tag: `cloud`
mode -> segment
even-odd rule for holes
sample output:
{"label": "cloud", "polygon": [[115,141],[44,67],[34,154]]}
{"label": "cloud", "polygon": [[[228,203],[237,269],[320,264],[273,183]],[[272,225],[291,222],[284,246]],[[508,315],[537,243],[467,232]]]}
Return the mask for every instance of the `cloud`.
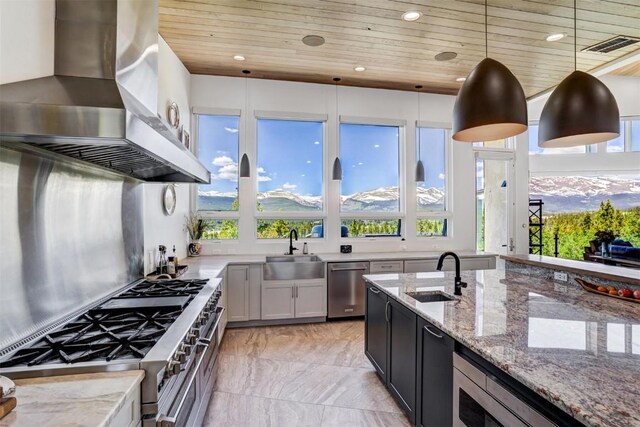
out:
{"label": "cloud", "polygon": [[358,162],[359,167],[361,165],[363,165],[363,162]]}
{"label": "cloud", "polygon": [[234,163],[228,164],[219,168],[217,172],[210,175],[213,180],[222,180],[237,181],[238,177],[238,165]]}
{"label": "cloud", "polygon": [[224,127],[224,130],[230,133],[238,133],[238,129],[234,128]]}
{"label": "cloud", "polygon": [[442,173],[441,172],[438,176],[438,177],[440,180],[444,180],[445,179],[445,175]]}
{"label": "cloud", "polygon": [[307,175],[305,174],[301,174],[301,177],[305,177]]}
{"label": "cloud", "polygon": [[375,144],[374,147],[374,148],[378,148],[381,146],[379,144]]}
{"label": "cloud", "polygon": [[211,163],[215,166],[223,167],[224,166],[236,164],[231,158],[225,155],[221,155],[223,156],[215,157]]}
{"label": "cloud", "polygon": [[321,143],[318,141],[314,141],[315,146],[316,145],[319,145]]}
{"label": "cloud", "polygon": [[289,182],[285,182],[282,187],[286,190],[293,190],[298,187],[296,186],[298,185],[287,183]]}
{"label": "cloud", "polygon": [[265,175],[266,173],[265,169],[262,167],[258,167],[257,170],[257,181],[260,182],[267,182],[272,180],[272,178],[268,176]]}
{"label": "cloud", "polygon": [[307,160],[306,163],[309,164],[311,163],[311,160]]}

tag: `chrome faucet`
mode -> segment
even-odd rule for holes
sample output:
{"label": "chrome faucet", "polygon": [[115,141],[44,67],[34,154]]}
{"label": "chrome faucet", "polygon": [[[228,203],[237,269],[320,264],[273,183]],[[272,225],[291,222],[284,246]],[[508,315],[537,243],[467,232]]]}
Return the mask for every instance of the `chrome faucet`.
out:
{"label": "chrome faucet", "polygon": [[287,254],[289,255],[293,255],[295,250],[299,250],[293,246],[293,237],[294,235],[297,242],[298,238],[298,234],[296,229],[291,229],[289,235],[289,250]]}
{"label": "chrome faucet", "polygon": [[455,286],[454,291],[454,295],[458,295],[458,296],[462,295],[461,288],[467,288],[467,283],[461,281],[460,272],[460,260],[457,254],[453,252],[444,252],[439,258],[437,265],[437,270],[440,271],[442,270],[444,260],[447,256],[451,256],[454,258],[455,264],[456,273],[454,285]]}

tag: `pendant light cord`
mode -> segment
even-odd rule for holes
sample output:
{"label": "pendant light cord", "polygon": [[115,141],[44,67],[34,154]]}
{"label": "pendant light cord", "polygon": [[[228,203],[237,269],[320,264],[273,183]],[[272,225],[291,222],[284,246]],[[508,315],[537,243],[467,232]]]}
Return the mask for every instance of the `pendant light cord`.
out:
{"label": "pendant light cord", "polygon": [[421,119],[421,110],[420,99],[420,95],[419,88],[417,93],[418,101],[418,121],[417,125],[418,143],[418,161],[422,160],[421,159],[421,146],[420,141],[421,143],[421,137],[419,128],[419,124]]}
{"label": "pendant light cord", "polygon": [[488,0],[485,0],[485,58],[488,58]]}
{"label": "pendant light cord", "polygon": [[574,30],[574,70],[577,71],[577,0],[574,0]]}

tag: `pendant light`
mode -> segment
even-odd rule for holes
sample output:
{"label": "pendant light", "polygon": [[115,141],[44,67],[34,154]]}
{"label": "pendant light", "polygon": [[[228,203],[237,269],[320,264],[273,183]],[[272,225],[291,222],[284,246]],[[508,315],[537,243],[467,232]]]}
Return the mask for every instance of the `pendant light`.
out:
{"label": "pendant light", "polygon": [[488,57],[488,6],[485,0],[485,58],[471,72],[460,89],[455,102],[453,116],[453,140],[467,142],[491,141],[517,135],[527,130],[527,106],[524,92],[517,79],[506,66]]}
{"label": "pendant light", "polygon": [[[241,159],[240,166],[240,178],[247,178],[251,176],[250,169],[251,169],[249,159],[247,153],[244,153]],[[242,70],[242,73],[245,74],[245,111],[246,115],[244,128],[245,130],[244,134],[246,139],[246,121],[249,119],[248,114],[249,103],[248,100],[248,76],[251,72],[248,70]]]}
{"label": "pendant light", "polygon": [[418,107],[418,119],[416,129],[417,127],[417,133],[418,159],[416,167],[416,182],[425,182],[425,170],[424,165],[421,159],[421,148],[420,143],[421,139],[420,136],[419,123],[421,119],[420,93],[419,90],[424,86],[418,85],[414,87],[419,91],[417,91]]}
{"label": "pendant light", "polygon": [[574,71],[559,84],[549,97],[544,106],[539,120],[538,146],[543,148],[558,147],[570,147],[593,144],[607,141],[616,138],[620,133],[619,111],[616,100],[608,88],[599,80],[590,74],[577,70],[577,4],[574,0]]}
{"label": "pendant light", "polygon": [[[342,180],[342,168],[340,158],[337,156],[334,161],[332,171],[332,180]],[[339,125],[338,104],[338,83],[342,80],[337,77],[332,79],[335,83],[335,101],[336,123],[336,129],[337,129]],[[338,131],[336,130],[336,141],[337,139]]]}

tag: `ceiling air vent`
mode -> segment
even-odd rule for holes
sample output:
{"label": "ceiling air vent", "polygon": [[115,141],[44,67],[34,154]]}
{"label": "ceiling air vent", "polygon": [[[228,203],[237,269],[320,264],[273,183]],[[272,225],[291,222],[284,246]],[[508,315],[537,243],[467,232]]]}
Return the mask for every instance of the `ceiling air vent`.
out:
{"label": "ceiling air vent", "polygon": [[584,52],[608,53],[625,47],[639,42],[640,38],[619,35],[612,38],[588,47],[581,50]]}

